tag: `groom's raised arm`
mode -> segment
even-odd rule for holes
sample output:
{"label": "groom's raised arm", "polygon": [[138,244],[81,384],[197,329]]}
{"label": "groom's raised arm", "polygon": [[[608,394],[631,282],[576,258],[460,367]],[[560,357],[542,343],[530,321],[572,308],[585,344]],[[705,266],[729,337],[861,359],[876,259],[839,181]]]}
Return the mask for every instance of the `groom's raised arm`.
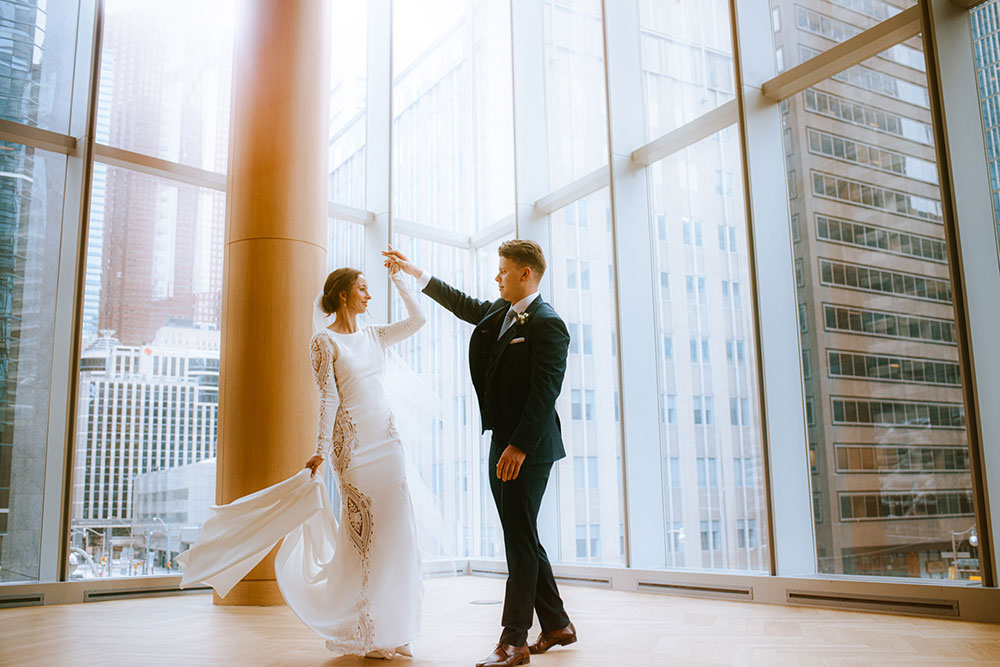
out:
{"label": "groom's raised arm", "polygon": [[531,346],[530,371],[530,386],[521,419],[510,438],[509,444],[513,445],[530,456],[549,424],[555,409],[556,400],[560,394],[566,368],[570,336],[563,321],[557,317],[536,322],[532,334],[534,339]]}
{"label": "groom's raised arm", "polygon": [[475,325],[479,323],[488,313],[493,303],[476,299],[434,277],[425,272],[417,280],[417,284],[424,293],[450,311],[458,318]]}

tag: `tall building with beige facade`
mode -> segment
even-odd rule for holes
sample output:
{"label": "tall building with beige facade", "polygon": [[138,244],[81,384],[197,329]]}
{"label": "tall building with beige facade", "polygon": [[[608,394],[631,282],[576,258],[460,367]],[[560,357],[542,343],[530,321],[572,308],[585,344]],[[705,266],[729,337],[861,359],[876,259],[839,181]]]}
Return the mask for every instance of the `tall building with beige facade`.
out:
{"label": "tall building with beige facade", "polygon": [[[924,56],[918,36],[802,92],[783,102],[784,138],[795,256],[818,559],[820,572],[913,577],[975,576],[973,505],[956,329]],[[791,68],[914,3],[867,0],[772,1],[778,68]]]}

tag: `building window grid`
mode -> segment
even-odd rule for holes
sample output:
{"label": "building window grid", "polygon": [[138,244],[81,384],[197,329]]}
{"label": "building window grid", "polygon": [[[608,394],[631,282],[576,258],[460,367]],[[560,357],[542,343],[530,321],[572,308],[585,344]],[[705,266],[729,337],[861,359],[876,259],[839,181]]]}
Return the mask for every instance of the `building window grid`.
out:
{"label": "building window grid", "polygon": [[882,109],[844,98],[825,91],[810,88],[803,92],[806,110],[860,127],[891,135],[929,146],[933,146],[933,129],[929,124]]}
{"label": "building window grid", "polygon": [[893,16],[901,12],[900,7],[881,0],[827,0],[832,4],[846,8],[866,16],[880,21]]}
{"label": "building window grid", "polygon": [[938,223],[943,221],[941,204],[939,200],[881,187],[872,184],[818,171],[812,169],[813,194],[818,197],[844,202],[866,208],[873,209],[915,219]]}
{"label": "building window grid", "polygon": [[958,363],[940,360],[871,354],[850,351],[828,350],[828,373],[831,378],[856,378],[896,382],[961,387],[960,367]]}
{"label": "building window grid", "polygon": [[832,414],[832,423],[836,425],[889,426],[907,428],[934,429],[965,429],[964,405],[957,403],[937,403],[895,400],[880,400],[840,397],[833,396],[831,400]]}
{"label": "building window grid", "polygon": [[946,245],[943,241],[929,237],[901,232],[869,224],[864,224],[820,214],[816,214],[817,238],[833,242],[941,263],[947,263]]}
{"label": "building window grid", "polygon": [[[858,87],[871,92],[902,101],[926,109],[930,108],[928,91],[927,87],[890,75],[863,65],[855,65],[832,76],[834,80]],[[804,62],[820,54],[818,50],[799,44],[799,50],[800,62]]]}
{"label": "building window grid", "polygon": [[946,303],[952,303],[951,285],[948,280],[937,279],[923,275],[884,270],[874,267],[819,258],[820,281],[823,285],[847,288],[861,291],[888,294],[908,298]]}
{"label": "building window grid", "polygon": [[932,490],[908,492],[847,492],[839,494],[840,514],[840,522],[877,520],[923,519],[929,517],[969,516],[974,515],[974,509],[971,490]]}
{"label": "building window grid", "polygon": [[824,318],[826,330],[862,334],[870,336],[916,340],[933,343],[952,345],[956,344],[955,326],[953,321],[914,316],[891,312],[824,304]]}
{"label": "building window grid", "polygon": [[938,184],[936,163],[899,152],[893,151],[828,132],[807,128],[807,136],[810,153],[827,157],[904,177],[934,185]]}
{"label": "building window grid", "polygon": [[904,444],[895,445],[887,444],[834,444],[837,473],[968,473],[970,469],[969,453],[967,447],[945,446],[927,446]]}
{"label": "building window grid", "polygon": [[[808,8],[796,5],[795,9],[797,26],[800,30],[817,35],[838,43],[845,41],[863,32],[863,28],[854,25],[831,17]],[[921,71],[925,71],[925,65],[922,51],[912,48],[903,43],[898,43],[878,55],[882,58]]]}

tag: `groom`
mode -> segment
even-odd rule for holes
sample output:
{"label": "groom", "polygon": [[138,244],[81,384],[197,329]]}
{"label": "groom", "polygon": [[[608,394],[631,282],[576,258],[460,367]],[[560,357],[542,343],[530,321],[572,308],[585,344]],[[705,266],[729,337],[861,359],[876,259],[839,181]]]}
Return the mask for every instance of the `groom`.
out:
{"label": "groom", "polygon": [[[502,526],[509,573],[502,619],[503,629],[498,645],[491,655],[477,663],[477,667],[509,667],[529,662],[531,653],[542,653],[555,645],[567,645],[576,642],[576,631],[564,609],[547,555],[539,540],[536,525],[539,508],[553,463],[565,456],[555,404],[564,378],[570,337],[562,319],[537,293],[546,265],[541,247],[533,241],[511,240],[500,245],[497,280],[500,298],[493,302],[477,300],[431,276],[408,261],[401,253],[390,248],[385,257],[415,278],[422,291],[463,320],[475,325],[469,352],[470,370],[479,401],[483,431],[492,430],[490,454],[491,488]],[[531,626],[533,611],[537,612],[542,631],[534,645],[527,646],[527,633]]]}

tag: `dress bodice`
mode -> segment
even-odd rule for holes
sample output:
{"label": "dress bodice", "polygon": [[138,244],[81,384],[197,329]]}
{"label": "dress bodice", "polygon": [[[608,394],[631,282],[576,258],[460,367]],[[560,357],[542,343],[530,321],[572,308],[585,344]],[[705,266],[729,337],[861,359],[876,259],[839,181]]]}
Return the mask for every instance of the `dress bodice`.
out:
{"label": "dress bodice", "polygon": [[352,334],[343,334],[327,329],[326,333],[332,345],[337,348],[337,354],[333,363],[334,379],[341,402],[348,407],[355,405],[365,399],[381,398],[385,394],[383,383],[385,367],[385,354],[375,327],[366,327]]}
{"label": "dress bodice", "polygon": [[388,410],[384,386],[385,348],[412,335],[423,326],[426,320],[414,294],[405,284],[401,275],[398,273],[391,277],[407,309],[408,317],[392,324],[367,326],[351,334],[343,334],[327,329],[318,332],[313,336],[310,347],[313,368],[321,399],[316,452],[328,460],[331,449],[337,415],[343,409],[350,410],[364,405],[370,407],[383,406]]}

